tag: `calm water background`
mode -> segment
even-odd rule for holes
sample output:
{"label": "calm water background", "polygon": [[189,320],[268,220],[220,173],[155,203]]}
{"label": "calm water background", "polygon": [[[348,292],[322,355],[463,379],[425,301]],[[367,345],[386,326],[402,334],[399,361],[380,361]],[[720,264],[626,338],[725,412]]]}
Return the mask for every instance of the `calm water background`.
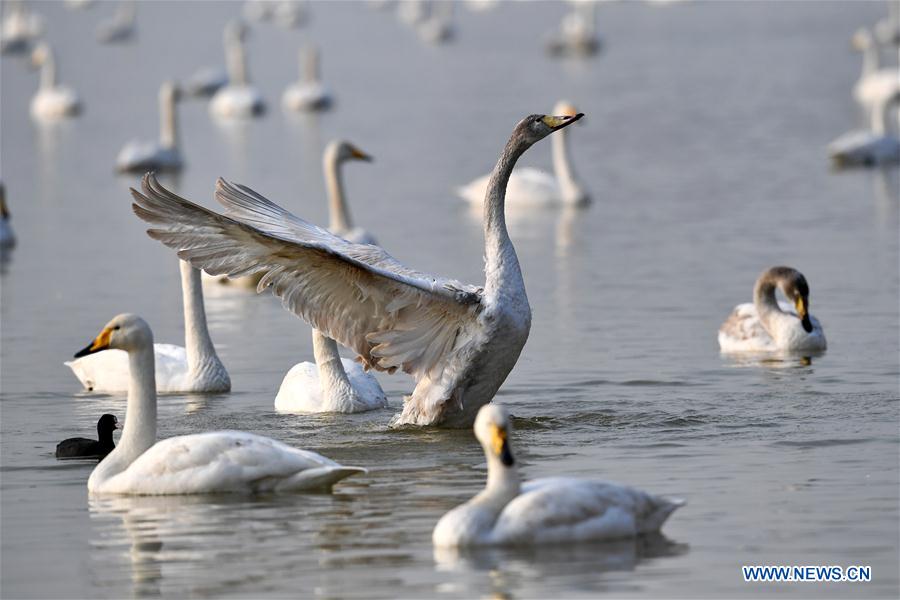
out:
{"label": "calm water background", "polygon": [[[38,128],[26,115],[38,79],[21,58],[2,58],[2,171],[19,243],[2,274],[2,595],[10,597],[239,596],[409,597],[744,596],[758,595],[898,597],[898,213],[896,172],[829,173],[823,145],[861,119],[849,93],[862,61],[848,46],[851,32],[885,14],[883,3],[694,3],[665,7],[620,3],[599,8],[605,52],[592,60],[555,62],[543,56],[540,40],[567,9],[561,4],[515,4],[477,15],[457,6],[458,41],[443,48],[426,47],[391,15],[360,4],[313,4],[311,25],[297,31],[254,25],[249,43],[250,74],[271,104],[268,116],[243,126],[221,127],[209,119],[204,102],[185,102],[179,109],[187,169],[174,184],[188,197],[211,206],[215,176],[244,182],[313,222],[327,223],[320,159],[326,141],[345,136],[376,157],[374,164],[348,164],[345,175],[354,215],[397,258],[417,268],[480,283],[482,259],[480,220],[452,196],[453,188],[489,170],[516,120],[565,96],[588,115],[571,133],[576,164],[596,203],[585,211],[530,211],[509,216],[535,316],[530,341],[498,398],[516,417],[515,447],[528,477],[559,473],[611,479],[690,500],[665,527],[666,540],[459,556],[434,554],[429,535],[439,516],[483,487],[482,453],[469,431],[390,431],[386,424],[412,386],[407,376],[381,376],[392,409],[354,416],[282,416],[273,412],[274,393],[288,367],[312,356],[309,328],[268,296],[221,292],[207,299],[212,335],[235,385],[231,395],[161,397],[160,436],[234,427],[266,435],[372,470],[340,485],[334,494],[251,498],[208,497],[89,500],[85,486],[92,464],[56,462],[54,444],[65,437],[90,434],[103,411],[124,416],[125,396],[84,395],[63,362],[117,312],[138,312],[152,324],[158,341],[183,343],[179,278],[174,254],[145,236],[126,192],[136,179],[113,175],[114,158],[125,140],[157,135],[157,90],[161,80],[222,63],[221,28],[241,7],[235,3],[140,3],[138,42],[115,48],[94,43],[93,27],[113,6],[101,3],[82,13],[40,2],[58,52],[62,81],[78,89],[87,108],[81,117],[51,129]],[[827,329],[829,352],[811,363],[736,364],[719,356],[715,329],[736,303],[749,300],[755,276],[765,267],[782,263],[799,267],[811,282],[813,311]],[[322,45],[324,77],[338,95],[337,109],[320,117],[292,118],[279,110],[280,91],[296,76],[296,48],[309,39]],[[744,584],[742,564],[871,564],[874,581],[864,584]],[[549,141],[529,151],[523,163],[549,166]]]}

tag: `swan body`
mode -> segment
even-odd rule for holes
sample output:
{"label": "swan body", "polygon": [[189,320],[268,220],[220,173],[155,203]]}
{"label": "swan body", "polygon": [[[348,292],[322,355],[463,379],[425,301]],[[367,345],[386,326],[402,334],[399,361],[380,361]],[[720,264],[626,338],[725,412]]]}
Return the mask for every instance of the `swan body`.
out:
{"label": "swan body", "polygon": [[403,266],[378,246],[352,243],[296,217],[250,189],[218,180],[216,197],[226,208],[226,215],[217,214],[170,193],[150,173],[142,180],[142,191],[132,190],[134,213],[151,224],[149,235],[177,251],[180,257],[209,272],[236,276],[265,271],[260,288],[270,287],[286,307],[328,337],[355,351],[365,366],[391,372],[401,368],[416,379],[416,387],[392,425],[470,426],[478,409],[492,399],[517,361],[530,331],[531,312],[518,259],[506,228],[504,202],[506,184],[518,158],[534,143],[584,116],[531,115],[518,122],[496,165],[484,204],[485,283],[483,288],[421,273]]}
{"label": "swan body", "polygon": [[37,93],[33,96],[30,106],[30,112],[33,118],[39,121],[53,121],[76,115],[81,111],[81,101],[77,93],[72,89],[57,83],[57,74],[55,57],[49,45],[41,43],[34,51],[32,55],[32,65],[41,68],[41,82]]}
{"label": "swan body", "polygon": [[[772,267],[759,276],[754,289],[754,303],[739,304],[719,329],[718,339],[721,351],[725,353],[758,352],[824,352],[827,346],[822,326],[818,320],[808,313],[809,301],[809,288],[803,275],[791,267]],[[775,288],[780,288],[787,298],[794,302],[794,306],[775,300]]]}
{"label": "swan body", "polygon": [[88,491],[93,494],[169,495],[173,494],[248,493],[317,490],[327,490],[340,479],[366,470],[356,467],[346,467],[315,453],[294,448],[266,437],[239,431],[222,431],[180,436],[157,442],[157,400],[154,382],[153,338],[151,330],[143,320],[133,315],[125,314],[114,317],[88,347],[78,353],[76,357],[111,348],[125,350],[128,354],[131,381],[129,386],[125,425],[119,444],[93,471],[88,481]]}
{"label": "swan body", "polygon": [[218,90],[211,99],[209,107],[210,113],[215,117],[226,119],[236,119],[247,118],[261,115],[265,110],[265,103],[259,91],[249,82],[244,45],[247,30],[246,26],[238,22],[232,22],[225,28],[224,41],[228,74],[228,84]]}
{"label": "swan body", "polygon": [[136,15],[137,5],[136,0],[127,0],[119,3],[116,12],[111,20],[103,22],[98,26],[96,33],[97,40],[102,43],[119,43],[127,41],[133,38],[136,30]]}
{"label": "swan body", "polygon": [[573,10],[565,15],[560,23],[559,29],[550,36],[546,44],[546,49],[549,54],[556,56],[587,56],[595,54],[600,49],[600,40],[596,30],[596,7],[594,1],[574,2]]}
{"label": "swan body", "polygon": [[511,423],[504,409],[489,403],[481,408],[475,423],[476,436],[484,449],[488,464],[488,477],[485,489],[468,502],[450,511],[439,520],[432,534],[433,545],[440,547],[459,547],[505,545],[536,545],[615,540],[657,532],[673,511],[684,504],[683,500],[658,497],[639,490],[614,483],[562,477],[537,479],[521,484],[508,439],[511,432]]}
{"label": "swan body", "polygon": [[[341,358],[336,342],[313,329],[313,345],[316,363],[308,362],[297,363],[285,376],[275,400],[275,409],[284,412],[329,412],[350,413],[367,411],[387,407],[387,398],[376,378],[365,371],[359,363]],[[345,198],[340,165],[351,160],[371,161],[370,157],[347,141],[333,141],[325,149],[323,163],[328,192],[331,218],[331,232],[354,244],[376,244],[374,237],[362,228],[353,226]]]}
{"label": "swan body", "polygon": [[116,416],[109,414],[104,414],[97,422],[98,441],[86,438],[71,438],[64,440],[57,445],[55,455],[56,459],[77,458],[94,458],[101,459],[111,452],[115,447],[113,436],[113,431],[117,429],[118,422]]}
{"label": "swan body", "polygon": [[5,185],[0,182],[0,250],[8,250],[14,247],[16,243],[16,238],[11,225],[11,217],[6,202]]}
{"label": "swan body", "polygon": [[872,123],[871,130],[862,130],[852,131],[842,135],[828,145],[827,150],[833,165],[838,168],[862,166],[868,167],[900,163],[900,139],[895,135],[887,131],[887,122],[889,111],[900,99],[900,88],[893,95],[879,101],[871,110]]}
{"label": "swan body", "polygon": [[[534,168],[524,167],[515,169],[509,179],[506,190],[506,203],[513,206],[521,205],[525,206],[584,205],[590,202],[590,196],[579,181],[569,158],[567,130],[563,130],[551,139],[554,170],[553,174]],[[490,179],[490,175],[485,175],[458,189],[457,194],[463,199],[471,203],[483,203]],[[573,115],[578,112],[569,102],[559,101],[554,108],[553,114]]]}
{"label": "swan body", "polygon": [[183,167],[183,161],[178,142],[177,111],[177,102],[180,96],[180,92],[173,82],[164,82],[159,91],[160,136],[158,141],[132,140],[123,147],[116,160],[116,167],[119,172],[178,171]]}
{"label": "swan body", "polygon": [[863,53],[862,72],[853,89],[854,98],[865,107],[870,108],[876,107],[886,102],[900,90],[900,71],[896,68],[881,68],[878,47],[871,33],[863,27],[853,35],[853,46]]}
{"label": "swan body", "polygon": [[206,67],[200,69],[187,78],[183,87],[186,94],[193,97],[211,97],[220,89],[224,87],[228,84],[228,74],[226,70],[220,68],[210,67]]}
{"label": "swan body", "polygon": [[453,1],[438,1],[431,3],[428,16],[420,22],[416,26],[419,37],[424,41],[431,44],[439,44],[450,41],[454,37],[455,31],[452,20],[452,16],[454,5]]}
{"label": "swan body", "polygon": [[282,104],[285,111],[306,111],[323,110],[329,108],[333,101],[332,94],[326,85],[321,82],[318,52],[315,48],[311,47],[301,51],[300,62],[304,67],[299,81],[288,86],[282,95]]}
{"label": "swan body", "polygon": [[27,51],[35,41],[42,36],[44,28],[43,19],[40,15],[30,12],[21,0],[6,2],[8,9],[0,27],[0,49],[4,53],[19,53]]}
{"label": "swan body", "polygon": [[[230,377],[217,355],[208,331],[202,294],[199,272],[180,260],[184,302],[186,347],[167,344],[153,344],[155,390],[164,393],[219,393],[231,391]],[[108,393],[128,390],[131,379],[127,352],[111,349],[90,354],[65,363],[73,372],[87,391]]]}

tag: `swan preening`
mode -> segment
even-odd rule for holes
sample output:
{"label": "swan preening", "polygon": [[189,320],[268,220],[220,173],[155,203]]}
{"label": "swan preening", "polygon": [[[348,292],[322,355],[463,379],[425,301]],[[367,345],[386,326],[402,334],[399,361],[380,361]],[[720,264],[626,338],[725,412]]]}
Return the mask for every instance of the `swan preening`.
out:
{"label": "swan preening", "polygon": [[[536,168],[522,167],[515,169],[509,179],[506,190],[506,205],[532,205],[536,206],[565,205],[584,205],[590,202],[590,196],[575,174],[569,155],[568,136],[570,131],[564,130],[552,138],[553,175]],[[457,193],[463,199],[473,203],[482,203],[491,177],[490,173],[481,177],[458,189]],[[553,114],[564,115],[575,115],[579,111],[567,101],[559,101],[554,107]]]}
{"label": "swan preening", "polygon": [[160,132],[158,141],[132,140],[123,147],[118,156],[116,164],[118,172],[175,171],[180,170],[184,164],[179,147],[177,119],[177,105],[180,95],[180,89],[172,82],[164,82],[159,91],[159,102]]}
{"label": "swan preening", "polygon": [[283,108],[288,111],[302,111],[323,110],[330,107],[333,101],[332,95],[328,88],[321,81],[320,74],[319,53],[315,47],[310,46],[300,51],[301,76],[299,81],[288,86],[282,97]]}
{"label": "swan preening", "polygon": [[[809,286],[804,276],[792,267],[777,266],[768,269],[759,276],[754,287],[753,302],[738,305],[719,329],[718,340],[723,353],[753,352],[821,352],[826,350],[827,345],[822,327],[818,320],[809,313]],[[775,295],[776,289],[780,290],[793,305],[778,302]]]}
{"label": "swan preening", "polygon": [[115,447],[112,433],[117,429],[118,421],[113,414],[103,414],[98,421],[97,426],[98,439],[94,440],[86,438],[69,438],[59,443],[56,448],[55,457],[59,459],[66,458],[96,458],[101,459],[111,452]]}
{"label": "swan preening", "polygon": [[900,162],[900,139],[894,134],[888,131],[887,123],[891,109],[900,102],[900,88],[891,96],[881,100],[870,110],[871,128],[849,132],[832,141],[826,148],[833,165],[837,168],[864,166],[870,167]]}
{"label": "swan preening", "polygon": [[57,68],[54,54],[50,46],[45,43],[40,43],[34,50],[31,57],[33,66],[40,69],[40,84],[37,93],[33,96],[30,106],[31,115],[38,121],[51,121],[78,114],[81,109],[81,102],[77,92],[57,82]]}
{"label": "swan preening", "polygon": [[560,23],[559,29],[551,34],[546,43],[547,52],[552,55],[573,56],[587,56],[596,53],[600,47],[600,42],[596,26],[596,3],[592,0],[572,2],[572,10],[564,16]]}
{"label": "swan preening", "polygon": [[324,334],[356,352],[365,366],[391,372],[400,369],[414,376],[417,386],[392,424],[470,426],[478,409],[492,399],[514,366],[531,330],[531,312],[518,259],[505,224],[504,198],[506,185],[517,160],[532,144],[580,119],[583,114],[558,116],[532,115],[521,120],[516,126],[494,169],[484,203],[485,285],[477,287],[407,269],[378,246],[352,243],[296,217],[248,188],[218,180],[215,198],[227,208],[224,216],[187,201],[162,187],[150,173],[143,178],[141,192],[132,189],[134,213],[151,225],[147,234],[177,251],[180,258],[210,273],[240,276],[264,272],[259,288],[271,287],[287,308]]}
{"label": "swan preening", "polygon": [[260,93],[250,82],[247,72],[247,66],[244,43],[248,28],[240,21],[228,23],[224,31],[223,37],[228,75],[228,84],[217,90],[210,102],[209,109],[213,116],[226,119],[237,118],[247,118],[262,114],[265,110],[265,103]]}
{"label": "swan preening", "polygon": [[483,447],[488,467],[486,488],[469,501],[445,514],[436,525],[432,538],[436,547],[454,547],[504,545],[537,545],[622,539],[657,532],[673,511],[684,504],[683,500],[653,496],[642,491],[614,483],[562,477],[539,479],[521,483],[510,446],[511,422],[505,410],[498,405],[490,404],[481,407],[474,425],[475,435]]}
{"label": "swan preening", "polygon": [[[347,413],[360,412],[387,407],[387,398],[376,378],[372,374],[365,371],[359,363],[341,358],[336,342],[314,329],[313,334],[313,343],[315,362],[301,362],[292,367],[283,380],[275,400],[275,409],[284,412],[336,412]],[[324,154],[323,164],[329,199],[330,232],[354,244],[376,244],[374,237],[364,229],[353,226],[344,192],[341,164],[351,160],[371,161],[371,157],[348,142],[339,140],[329,143]]]}
{"label": "swan preening", "polygon": [[116,11],[111,19],[103,22],[98,26],[96,34],[98,40],[102,43],[117,43],[130,40],[134,35],[136,29],[135,25],[136,21],[137,5],[137,0],[121,0],[118,4]]}
{"label": "swan preening", "polygon": [[127,351],[130,375],[125,425],[118,445],[93,471],[88,481],[89,492],[95,494],[171,495],[176,494],[280,492],[326,490],[341,479],[366,470],[356,467],[346,467],[313,452],[296,449],[272,439],[241,431],[222,431],[180,436],[157,442],[157,400],[155,387],[153,337],[148,325],[136,315],[122,314],[112,319],[86,348],[75,355],[79,357],[109,349]]}
{"label": "swan preening", "polygon": [[[230,391],[231,386],[230,377],[217,355],[208,330],[199,271],[180,260],[184,315],[185,347],[168,344],[155,344],[153,348],[155,359],[155,390],[166,393],[190,392],[197,393],[217,393]],[[129,370],[129,361],[125,352],[114,350],[95,352],[73,361],[66,362],[86,390],[97,392],[119,392],[129,389],[132,380]]]}
{"label": "swan preening", "polygon": [[862,72],[853,89],[854,98],[861,104],[868,108],[874,108],[881,105],[900,90],[900,70],[896,67],[884,68],[880,67],[879,49],[870,31],[863,27],[853,35],[853,46],[863,54]]}

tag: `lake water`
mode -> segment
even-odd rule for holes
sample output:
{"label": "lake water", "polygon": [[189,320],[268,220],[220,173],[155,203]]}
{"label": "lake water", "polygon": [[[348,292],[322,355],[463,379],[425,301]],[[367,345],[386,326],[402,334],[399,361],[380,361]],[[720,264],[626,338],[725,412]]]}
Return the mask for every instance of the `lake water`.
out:
{"label": "lake water", "polygon": [[[60,78],[82,94],[85,114],[58,127],[40,128],[28,119],[28,102],[38,83],[23,57],[2,59],[2,174],[19,243],[2,271],[2,478],[2,596],[10,598],[166,596],[175,597],[736,597],[741,596],[898,597],[898,376],[898,172],[829,173],[824,145],[861,121],[850,93],[862,60],[848,45],[852,31],[885,15],[885,4],[856,2],[609,4],[598,9],[605,50],[593,59],[554,61],[544,56],[540,41],[567,10],[563,4],[517,3],[478,13],[456,6],[457,40],[446,47],[427,47],[392,15],[357,3],[311,4],[311,23],[298,31],[254,25],[249,42],[250,74],[271,104],[268,115],[244,126],[222,127],[211,120],[202,101],[179,107],[187,168],[173,185],[188,197],[212,207],[215,176],[243,182],[313,222],[327,223],[320,151],[330,138],[345,137],[375,157],[375,163],[347,165],[346,181],[354,215],[398,259],[418,269],[483,282],[480,219],[454,198],[453,188],[489,170],[517,119],[567,97],[588,116],[571,130],[575,163],[596,201],[583,211],[534,210],[510,215],[511,230],[523,267],[535,319],[523,356],[496,398],[515,415],[514,445],[527,477],[562,474],[615,480],[689,500],[664,527],[665,538],[613,544],[457,555],[434,553],[429,536],[440,515],[479,491],[486,476],[481,452],[470,431],[390,430],[387,424],[413,386],[407,375],[380,376],[392,408],[353,416],[284,416],[273,412],[274,393],[289,366],[312,357],[309,328],[269,296],[225,291],[206,297],[212,336],[234,384],[231,395],[160,397],[160,436],[229,428],[251,431],[371,469],[325,495],[88,499],[86,484],[92,464],[55,461],[53,449],[62,438],[93,433],[100,413],[124,415],[125,395],[86,395],[63,363],[118,312],[138,312],[153,326],[157,341],[183,343],[178,265],[172,252],[146,237],[126,191],[137,179],[113,175],[116,152],[131,137],[156,137],[159,82],[222,62],[221,31],[239,3],[140,3],[137,42],[113,48],[94,43],[93,28],[113,7],[102,2],[80,13],[56,3],[37,3],[59,55]],[[796,266],[810,280],[812,312],[824,323],[830,350],[810,363],[736,363],[718,355],[716,329],[735,304],[749,300],[756,274],[774,263]],[[338,95],[336,109],[319,117],[291,118],[280,112],[280,93],[297,74],[296,49],[307,40],[321,45],[324,77]],[[759,564],[872,566],[871,583],[744,584],[740,566]],[[549,166],[549,141],[531,148],[522,163]]]}

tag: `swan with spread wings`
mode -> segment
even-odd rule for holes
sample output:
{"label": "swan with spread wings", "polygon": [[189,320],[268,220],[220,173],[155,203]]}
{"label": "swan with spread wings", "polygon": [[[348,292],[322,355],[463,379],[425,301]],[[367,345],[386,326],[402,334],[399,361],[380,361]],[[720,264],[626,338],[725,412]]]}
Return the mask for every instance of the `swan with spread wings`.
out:
{"label": "swan with spread wings", "polygon": [[179,257],[210,273],[236,277],[264,272],[258,289],[270,287],[288,309],[324,334],[356,352],[364,366],[390,372],[400,369],[412,375],[417,383],[412,394],[406,398],[402,412],[391,421],[393,425],[471,426],[480,407],[491,400],[516,363],[530,331],[531,312],[518,259],[505,224],[504,204],[506,185],[517,160],[535,142],[583,117],[579,114],[562,116],[531,115],[518,122],[492,173],[484,203],[485,285],[478,287],[408,269],[377,246],[351,243],[286,211],[249,188],[218,180],[215,198],[227,209],[223,216],[175,195],[160,185],[151,173],[144,176],[141,193],[132,189],[134,213],[152,225],[147,234],[177,251]]}

